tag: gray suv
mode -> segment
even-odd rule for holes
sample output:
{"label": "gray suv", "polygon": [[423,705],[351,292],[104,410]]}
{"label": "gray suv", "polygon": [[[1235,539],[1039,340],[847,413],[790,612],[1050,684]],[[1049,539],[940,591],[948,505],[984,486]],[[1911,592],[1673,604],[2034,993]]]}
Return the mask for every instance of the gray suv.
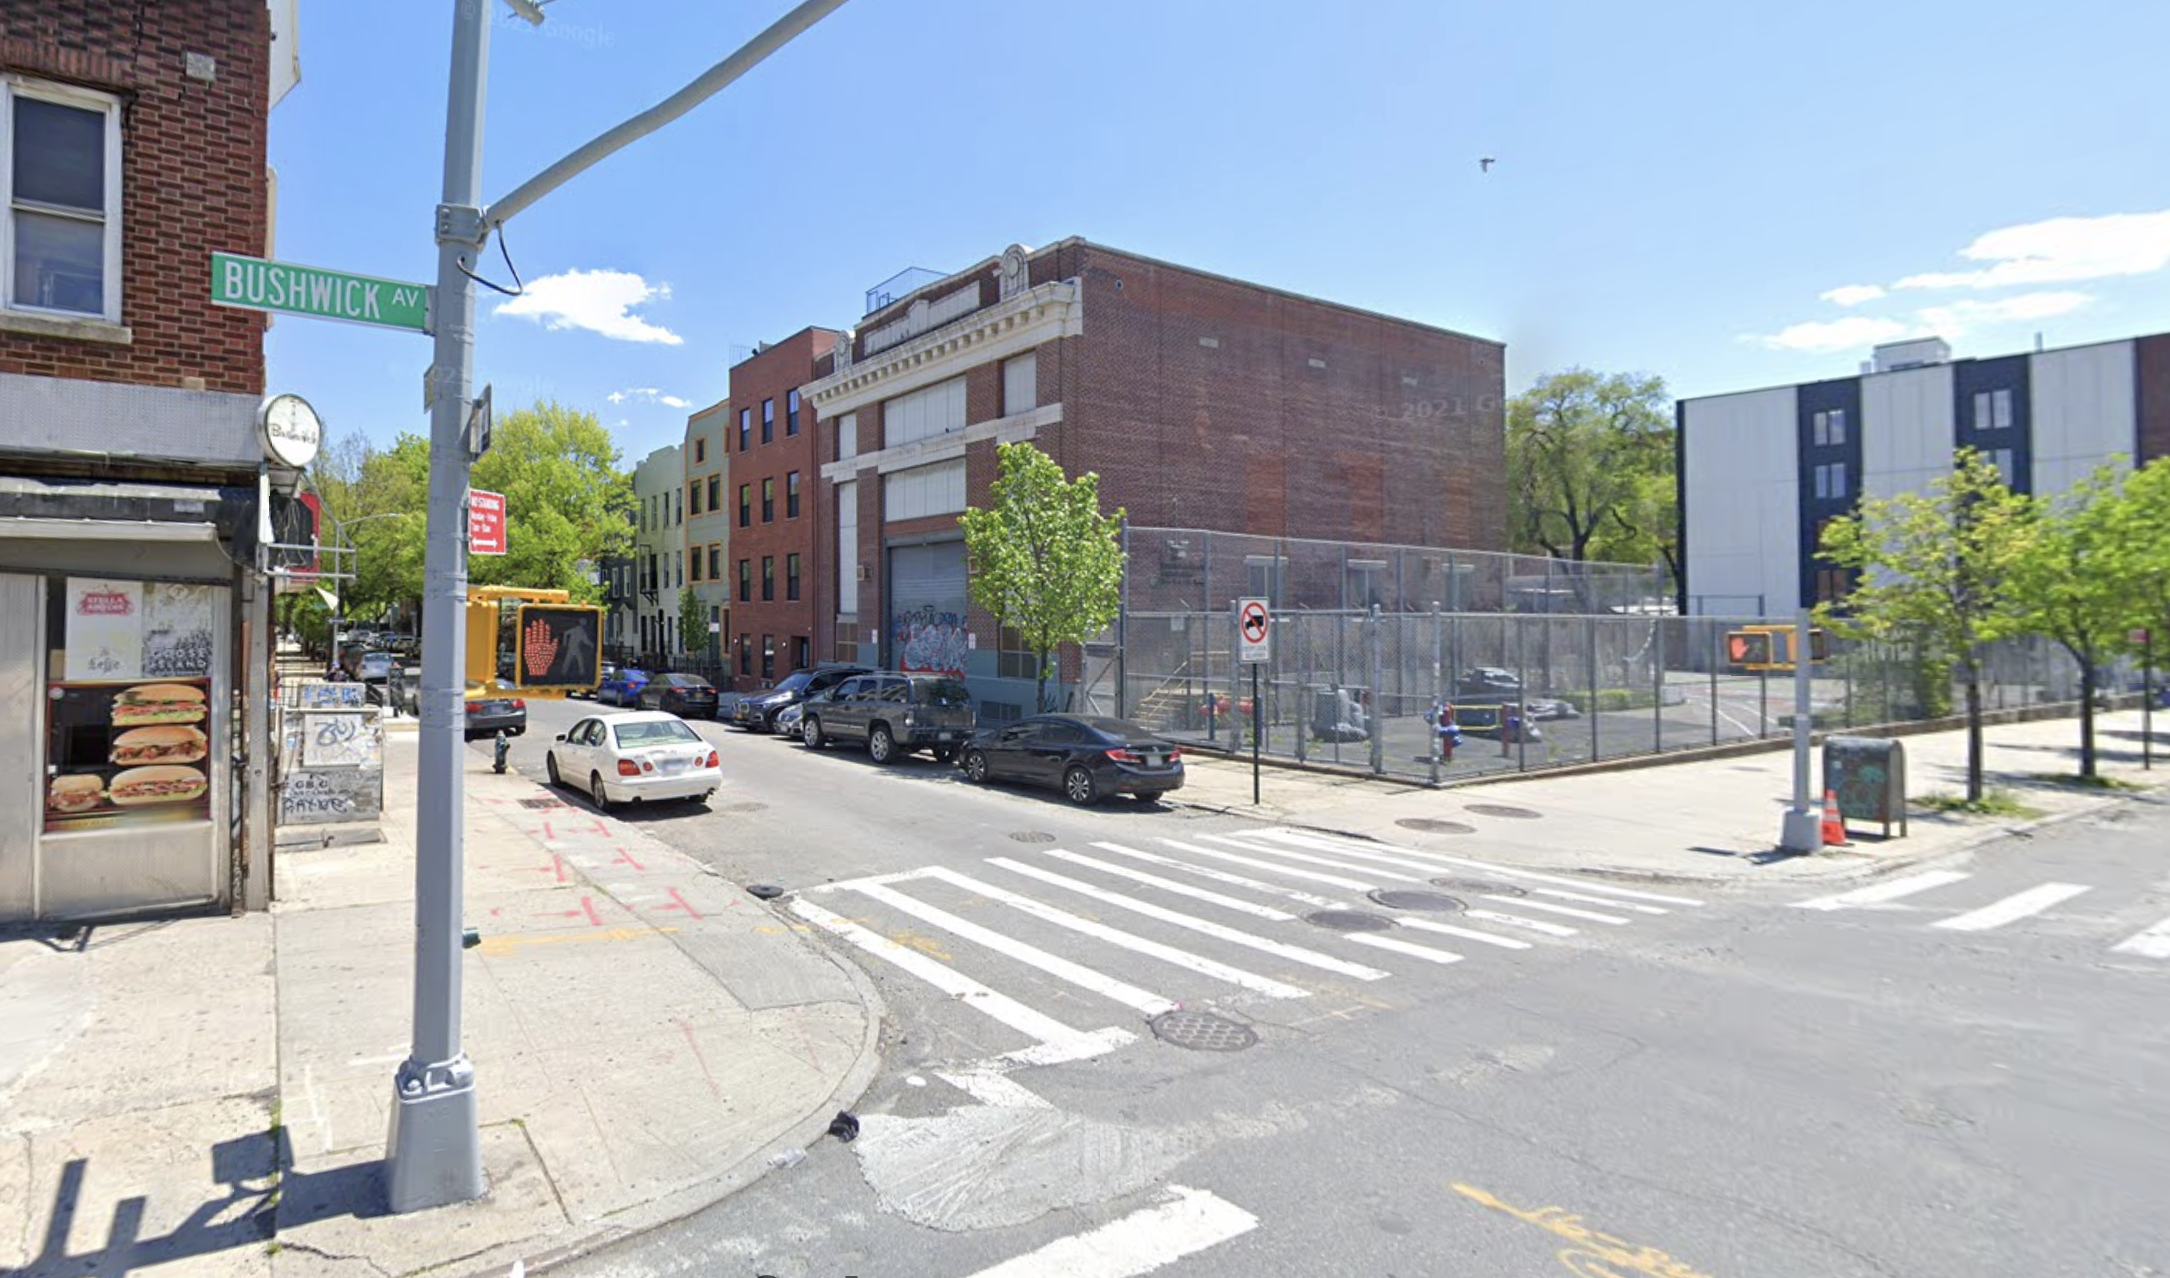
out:
{"label": "gray suv", "polygon": [[818,750],[833,741],[864,742],[874,762],[887,764],[918,748],[928,748],[936,760],[949,763],[973,734],[976,720],[971,696],[963,683],[952,676],[929,674],[870,673],[849,678],[824,699],[806,701],[802,709],[801,738],[805,745]]}

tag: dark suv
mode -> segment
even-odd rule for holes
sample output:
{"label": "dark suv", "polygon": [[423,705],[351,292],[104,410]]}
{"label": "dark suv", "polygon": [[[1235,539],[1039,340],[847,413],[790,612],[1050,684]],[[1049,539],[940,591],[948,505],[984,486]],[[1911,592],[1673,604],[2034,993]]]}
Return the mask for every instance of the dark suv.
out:
{"label": "dark suv", "polygon": [[774,730],[776,717],[785,709],[837,686],[853,676],[874,673],[869,667],[853,665],[825,665],[817,668],[795,670],[771,690],[744,695],[731,707],[731,721],[735,726],[752,731],[767,732]]}
{"label": "dark suv", "polygon": [[848,677],[828,698],[804,704],[800,734],[805,745],[818,750],[832,741],[864,742],[874,762],[887,764],[918,748],[927,747],[937,761],[950,762],[973,734],[976,722],[972,699],[963,682],[951,676],[932,674],[869,673]]}

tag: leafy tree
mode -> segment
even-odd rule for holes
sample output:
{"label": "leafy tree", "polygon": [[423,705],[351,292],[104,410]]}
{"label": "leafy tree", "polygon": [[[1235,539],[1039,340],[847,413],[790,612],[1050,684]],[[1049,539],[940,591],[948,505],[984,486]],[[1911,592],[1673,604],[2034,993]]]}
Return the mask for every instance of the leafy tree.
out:
{"label": "leafy tree", "polygon": [[2109,515],[2113,535],[2130,560],[2125,578],[2132,610],[2131,627],[2150,632],[2153,641],[2143,644],[2119,643],[2120,649],[2161,661],[2170,637],[2170,539],[2163,530],[2170,529],[2170,457],[2156,459],[2125,477],[2120,496]]}
{"label": "leafy tree", "polygon": [[1046,686],[1056,653],[1063,644],[1080,644],[1101,632],[1117,617],[1124,560],[1119,531],[1125,511],[1101,514],[1097,475],[1091,472],[1069,481],[1054,460],[1029,443],[998,444],[998,475],[991,488],[989,507],[967,509],[960,517],[971,565],[970,592],[974,601],[994,615],[999,626],[1014,629],[1036,659],[1036,707],[1047,708]]}
{"label": "leafy tree", "polygon": [[2079,666],[2081,702],[2080,776],[2091,780],[2098,775],[2094,718],[2096,683],[2101,662],[2114,652],[2144,611],[2138,603],[2146,558],[2158,558],[2159,535],[2129,540],[2122,478],[2126,470],[2121,459],[2103,465],[2059,500],[2041,503],[2041,523],[2014,565],[2011,586],[2022,610],[2022,624],[2028,632],[2044,635],[2063,647]]}
{"label": "leafy tree", "polygon": [[1605,374],[1578,368],[1546,376],[1506,406],[1510,541],[1514,549],[1578,563],[1594,559],[1634,563],[1662,562],[1676,585],[1681,581],[1674,443],[1674,419],[1662,378],[1638,374]]}
{"label": "leafy tree", "polygon": [[507,555],[470,558],[470,578],[475,585],[501,584],[569,590],[578,601],[599,602],[600,590],[580,569],[581,564],[624,552],[632,537],[629,515],[634,507],[629,477],[618,469],[619,449],[594,415],[548,401],[506,414],[495,423],[491,448],[473,467],[472,487],[505,494],[507,515]]}
{"label": "leafy tree", "polygon": [[2023,629],[2011,574],[2037,532],[2034,503],[2006,487],[1998,469],[1972,448],[1958,452],[1952,472],[1933,483],[1929,492],[1864,499],[1855,514],[1834,519],[1825,526],[1820,550],[1829,562],[1857,573],[1857,586],[1842,601],[1843,613],[1824,608],[1824,621],[1839,633],[1914,640],[1931,662],[1950,662],[1964,685],[1968,753],[1966,802],[1982,802],[1981,676],[1985,645]]}
{"label": "leafy tree", "polygon": [[688,654],[705,655],[709,650],[708,609],[695,590],[681,589],[679,596],[679,619],[680,645]]}

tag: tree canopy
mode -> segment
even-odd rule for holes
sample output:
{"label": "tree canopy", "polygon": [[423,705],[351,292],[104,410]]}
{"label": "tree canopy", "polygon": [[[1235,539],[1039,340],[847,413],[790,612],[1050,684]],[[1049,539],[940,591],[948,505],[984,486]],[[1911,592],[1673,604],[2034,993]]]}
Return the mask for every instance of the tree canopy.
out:
{"label": "tree canopy", "polygon": [[1674,419],[1663,379],[1651,375],[1597,372],[1576,368],[1546,376],[1507,404],[1510,544],[1514,550],[1577,562],[1593,560],[1645,564],[1662,562],[1676,586],[1680,579]]}

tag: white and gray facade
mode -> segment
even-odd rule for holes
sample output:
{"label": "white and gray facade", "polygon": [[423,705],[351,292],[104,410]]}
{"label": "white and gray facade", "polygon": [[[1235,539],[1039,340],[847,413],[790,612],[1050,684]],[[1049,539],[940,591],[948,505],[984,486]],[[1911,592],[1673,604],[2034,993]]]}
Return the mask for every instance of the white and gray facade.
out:
{"label": "white and gray facade", "polygon": [[2170,334],[1989,358],[1953,360],[1944,342],[1933,339],[1884,345],[1857,376],[1681,400],[1677,405],[1679,487],[1685,560],[1684,613],[1729,616],[1778,616],[1843,595],[1851,583],[1815,553],[1824,521],[1851,512],[1861,498],[1924,490],[1950,471],[1959,448],[1974,447],[1995,462],[2018,492],[2055,496],[2113,457],[2135,465],[2170,452]]}

